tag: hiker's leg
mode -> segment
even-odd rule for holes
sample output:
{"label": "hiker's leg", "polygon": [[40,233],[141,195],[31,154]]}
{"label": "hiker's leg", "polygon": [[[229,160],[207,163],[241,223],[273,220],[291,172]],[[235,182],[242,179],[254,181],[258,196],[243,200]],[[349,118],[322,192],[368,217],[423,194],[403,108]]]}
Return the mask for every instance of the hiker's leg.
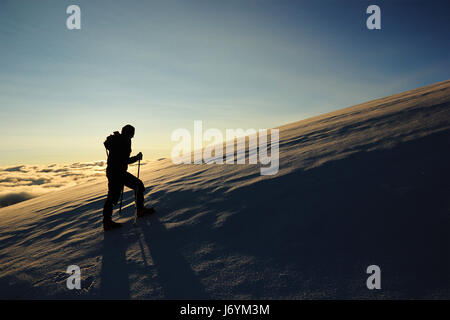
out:
{"label": "hiker's leg", "polygon": [[118,203],[122,189],[122,185],[121,181],[122,180],[117,177],[112,176],[108,176],[108,193],[107,198],[105,202],[103,212],[103,216],[104,220],[111,220],[113,210],[113,206]]}
{"label": "hiker's leg", "polygon": [[144,192],[145,188],[143,183],[142,181],[131,174],[127,172],[125,175],[124,182],[125,186],[126,186],[131,189],[135,190],[136,198],[136,206],[138,210],[143,208],[144,204]]}
{"label": "hiker's leg", "polygon": [[113,203],[108,191],[108,195],[104,205],[103,212],[103,219],[106,220],[111,220],[113,209]]}

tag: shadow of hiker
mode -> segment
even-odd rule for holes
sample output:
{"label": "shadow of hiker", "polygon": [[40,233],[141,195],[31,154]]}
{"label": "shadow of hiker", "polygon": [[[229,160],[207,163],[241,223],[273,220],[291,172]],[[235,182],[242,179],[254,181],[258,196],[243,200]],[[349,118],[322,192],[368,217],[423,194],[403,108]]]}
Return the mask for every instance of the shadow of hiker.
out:
{"label": "shadow of hiker", "polygon": [[141,222],[143,234],[158,274],[158,279],[161,284],[166,299],[208,299],[209,297],[204,288],[195,274],[191,267],[180,253],[178,248],[180,244],[170,236],[170,233],[160,221],[156,218]]}
{"label": "shadow of hiker", "polygon": [[127,243],[120,232],[110,234],[106,233],[104,235],[103,248],[103,254],[101,272],[101,286],[100,290],[101,298],[108,299],[129,299],[130,295],[129,282],[128,278],[129,272],[129,268],[126,262],[126,252],[128,244]]}

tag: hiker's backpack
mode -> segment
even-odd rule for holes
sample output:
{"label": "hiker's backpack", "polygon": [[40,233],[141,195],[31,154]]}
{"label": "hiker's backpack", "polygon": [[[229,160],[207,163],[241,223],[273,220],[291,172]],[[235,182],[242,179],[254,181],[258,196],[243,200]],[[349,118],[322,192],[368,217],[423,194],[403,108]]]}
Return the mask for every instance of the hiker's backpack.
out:
{"label": "hiker's backpack", "polygon": [[[120,133],[117,131],[116,130],[113,134],[108,136],[104,142],[104,147],[105,145],[106,150],[110,152],[114,147],[118,145],[118,142],[120,138]],[[107,155],[109,155],[108,153],[107,151]]]}

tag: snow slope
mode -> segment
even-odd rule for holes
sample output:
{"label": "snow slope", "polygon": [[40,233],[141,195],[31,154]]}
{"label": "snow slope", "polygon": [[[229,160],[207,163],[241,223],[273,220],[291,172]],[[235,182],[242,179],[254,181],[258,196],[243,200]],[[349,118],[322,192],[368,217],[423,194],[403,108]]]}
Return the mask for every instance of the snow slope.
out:
{"label": "snow slope", "polygon": [[[101,227],[101,213],[106,191],[106,178],[45,195],[0,209],[0,298],[73,298],[224,299],[395,298],[450,298],[450,84],[449,80],[280,127],[280,172],[274,176],[261,176],[258,165],[173,165],[169,159],[148,162],[140,171],[146,187],[145,200],[158,209],[157,214],[132,224],[134,205],[131,191],[126,191],[121,221],[129,221],[122,230],[104,234]],[[382,274],[382,290],[369,291],[366,286],[366,268],[373,264],[380,266]],[[66,287],[68,265],[79,265],[82,275],[82,289],[69,291]]]}

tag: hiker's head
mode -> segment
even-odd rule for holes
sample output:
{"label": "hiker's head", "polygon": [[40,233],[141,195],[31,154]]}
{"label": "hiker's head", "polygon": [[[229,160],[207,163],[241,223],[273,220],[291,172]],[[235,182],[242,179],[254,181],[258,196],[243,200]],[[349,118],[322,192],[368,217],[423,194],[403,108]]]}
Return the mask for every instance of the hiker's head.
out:
{"label": "hiker's head", "polygon": [[132,138],[134,137],[135,132],[135,128],[132,126],[128,124],[124,126],[121,131],[121,134],[131,139]]}

